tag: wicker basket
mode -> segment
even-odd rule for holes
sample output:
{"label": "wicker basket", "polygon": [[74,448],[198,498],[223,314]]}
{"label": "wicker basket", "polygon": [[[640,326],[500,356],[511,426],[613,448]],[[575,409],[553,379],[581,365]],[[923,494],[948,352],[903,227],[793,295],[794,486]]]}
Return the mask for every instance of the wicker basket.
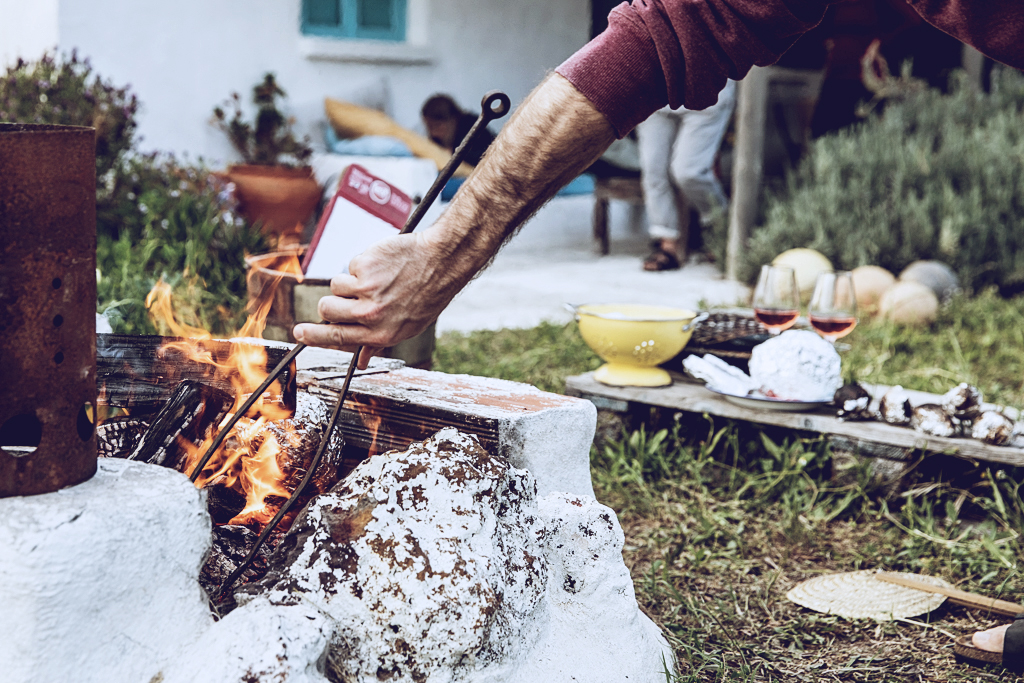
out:
{"label": "wicker basket", "polygon": [[746,337],[767,334],[767,330],[751,316],[736,313],[722,312],[713,312],[705,319],[696,325],[690,342],[690,346],[705,347]]}

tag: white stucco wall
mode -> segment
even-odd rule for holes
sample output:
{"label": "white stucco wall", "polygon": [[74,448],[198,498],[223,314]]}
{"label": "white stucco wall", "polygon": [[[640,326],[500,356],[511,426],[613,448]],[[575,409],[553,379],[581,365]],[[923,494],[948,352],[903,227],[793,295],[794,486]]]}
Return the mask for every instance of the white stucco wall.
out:
{"label": "white stucco wall", "polygon": [[0,0],[0,69],[16,61],[19,56],[39,57],[45,50],[54,48],[58,43],[58,0]]}
{"label": "white stucco wall", "polygon": [[59,39],[62,50],[78,49],[81,55],[89,57],[101,74],[117,83],[129,83],[144,104],[140,119],[141,149],[201,155],[214,162],[233,157],[224,137],[208,123],[213,108],[235,90],[246,96],[265,71],[274,71],[287,94],[294,115],[304,127],[322,117],[322,97],[342,96],[382,75],[388,80],[392,115],[406,127],[418,127],[421,102],[435,92],[450,92],[465,108],[476,110],[485,90],[503,88],[517,104],[545,74],[586,42],[589,28],[589,0],[409,0],[416,63],[362,63],[304,57],[301,51],[309,49],[299,30],[300,0],[181,0],[157,3],[132,0],[59,0]]}

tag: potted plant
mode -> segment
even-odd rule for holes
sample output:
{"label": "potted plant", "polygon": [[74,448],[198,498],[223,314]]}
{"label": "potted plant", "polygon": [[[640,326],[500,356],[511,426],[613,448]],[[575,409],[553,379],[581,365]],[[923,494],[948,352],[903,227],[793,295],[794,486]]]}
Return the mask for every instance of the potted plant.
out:
{"label": "potted plant", "polygon": [[[316,207],[320,197],[320,190],[307,163],[312,154],[308,137],[298,140],[292,130],[292,122],[277,108],[278,99],[286,96],[272,73],[267,73],[262,81],[254,87],[252,100],[257,109],[254,120],[250,123],[243,118],[240,95],[234,92],[224,107],[215,107],[213,123],[225,133],[245,163],[229,166],[226,176],[235,184],[242,214],[251,222],[262,224],[264,231],[284,242],[296,242],[301,235],[304,224]],[[227,106],[233,111],[224,111]]]}

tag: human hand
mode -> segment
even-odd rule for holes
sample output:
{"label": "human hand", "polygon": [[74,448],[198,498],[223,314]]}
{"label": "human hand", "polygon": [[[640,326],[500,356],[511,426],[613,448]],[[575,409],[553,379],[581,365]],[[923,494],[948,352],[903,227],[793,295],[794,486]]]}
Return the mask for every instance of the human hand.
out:
{"label": "human hand", "polygon": [[296,326],[293,333],[297,340],[308,345],[351,350],[358,346],[365,347],[357,362],[360,369],[364,369],[371,358],[381,350],[418,334],[430,325],[472,275],[458,277],[459,265],[466,266],[465,260],[448,265],[436,246],[436,227],[418,234],[398,235],[381,241],[354,258],[349,265],[349,273],[336,276],[331,281],[331,295],[320,299],[318,313],[327,324],[302,323]]}

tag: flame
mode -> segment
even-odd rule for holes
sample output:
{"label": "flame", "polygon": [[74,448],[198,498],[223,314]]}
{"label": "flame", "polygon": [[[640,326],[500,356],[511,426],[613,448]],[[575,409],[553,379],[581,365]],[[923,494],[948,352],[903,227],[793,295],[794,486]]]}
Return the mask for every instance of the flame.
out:
{"label": "flame", "polygon": [[147,295],[145,304],[151,318],[159,327],[161,323],[170,330],[171,335],[188,338],[211,339],[211,334],[203,329],[190,326],[178,320],[175,315],[173,300],[173,291],[170,285],[161,278]]}
{"label": "flame", "polygon": [[253,521],[263,525],[270,521],[277,509],[269,509],[267,499],[273,497],[287,498],[292,494],[281,486],[286,476],[280,468],[277,457],[282,448],[271,434],[262,443],[255,454],[242,460],[239,479],[246,498],[245,508],[229,522],[233,524],[244,524]]}
{"label": "flame", "polygon": [[[229,523],[265,525],[272,518],[282,498],[288,498],[292,493],[283,485],[287,477],[277,459],[283,448],[274,435],[263,431],[269,422],[285,420],[293,416],[293,412],[271,398],[282,393],[280,383],[274,382],[232,429],[196,481],[197,488],[202,488],[215,481],[246,495],[246,507]],[[156,327],[180,338],[165,344],[161,351],[170,349],[195,362],[213,366],[219,376],[229,377],[234,392],[234,404],[216,431],[220,430],[267,376],[267,355],[264,347],[253,344],[234,344],[230,357],[219,362],[202,342],[213,338],[209,332],[183,322],[175,313],[172,288],[161,279],[147,296],[146,305]],[[261,337],[279,284],[286,274],[296,275],[300,281],[302,273],[297,251],[279,255],[261,277],[258,292],[249,302],[247,320],[235,337]],[[180,437],[179,444],[185,455],[183,471],[190,475],[213,441],[216,433],[210,433],[200,446]],[[250,283],[257,273],[255,268],[249,272]],[[292,426],[288,423],[281,423],[285,430]]]}
{"label": "flame", "polygon": [[370,456],[378,454],[382,450],[379,445],[378,441],[378,437],[383,420],[377,409],[377,402],[371,397],[367,397],[368,404],[358,404],[358,413],[363,426],[367,431],[371,440],[367,455]]}

